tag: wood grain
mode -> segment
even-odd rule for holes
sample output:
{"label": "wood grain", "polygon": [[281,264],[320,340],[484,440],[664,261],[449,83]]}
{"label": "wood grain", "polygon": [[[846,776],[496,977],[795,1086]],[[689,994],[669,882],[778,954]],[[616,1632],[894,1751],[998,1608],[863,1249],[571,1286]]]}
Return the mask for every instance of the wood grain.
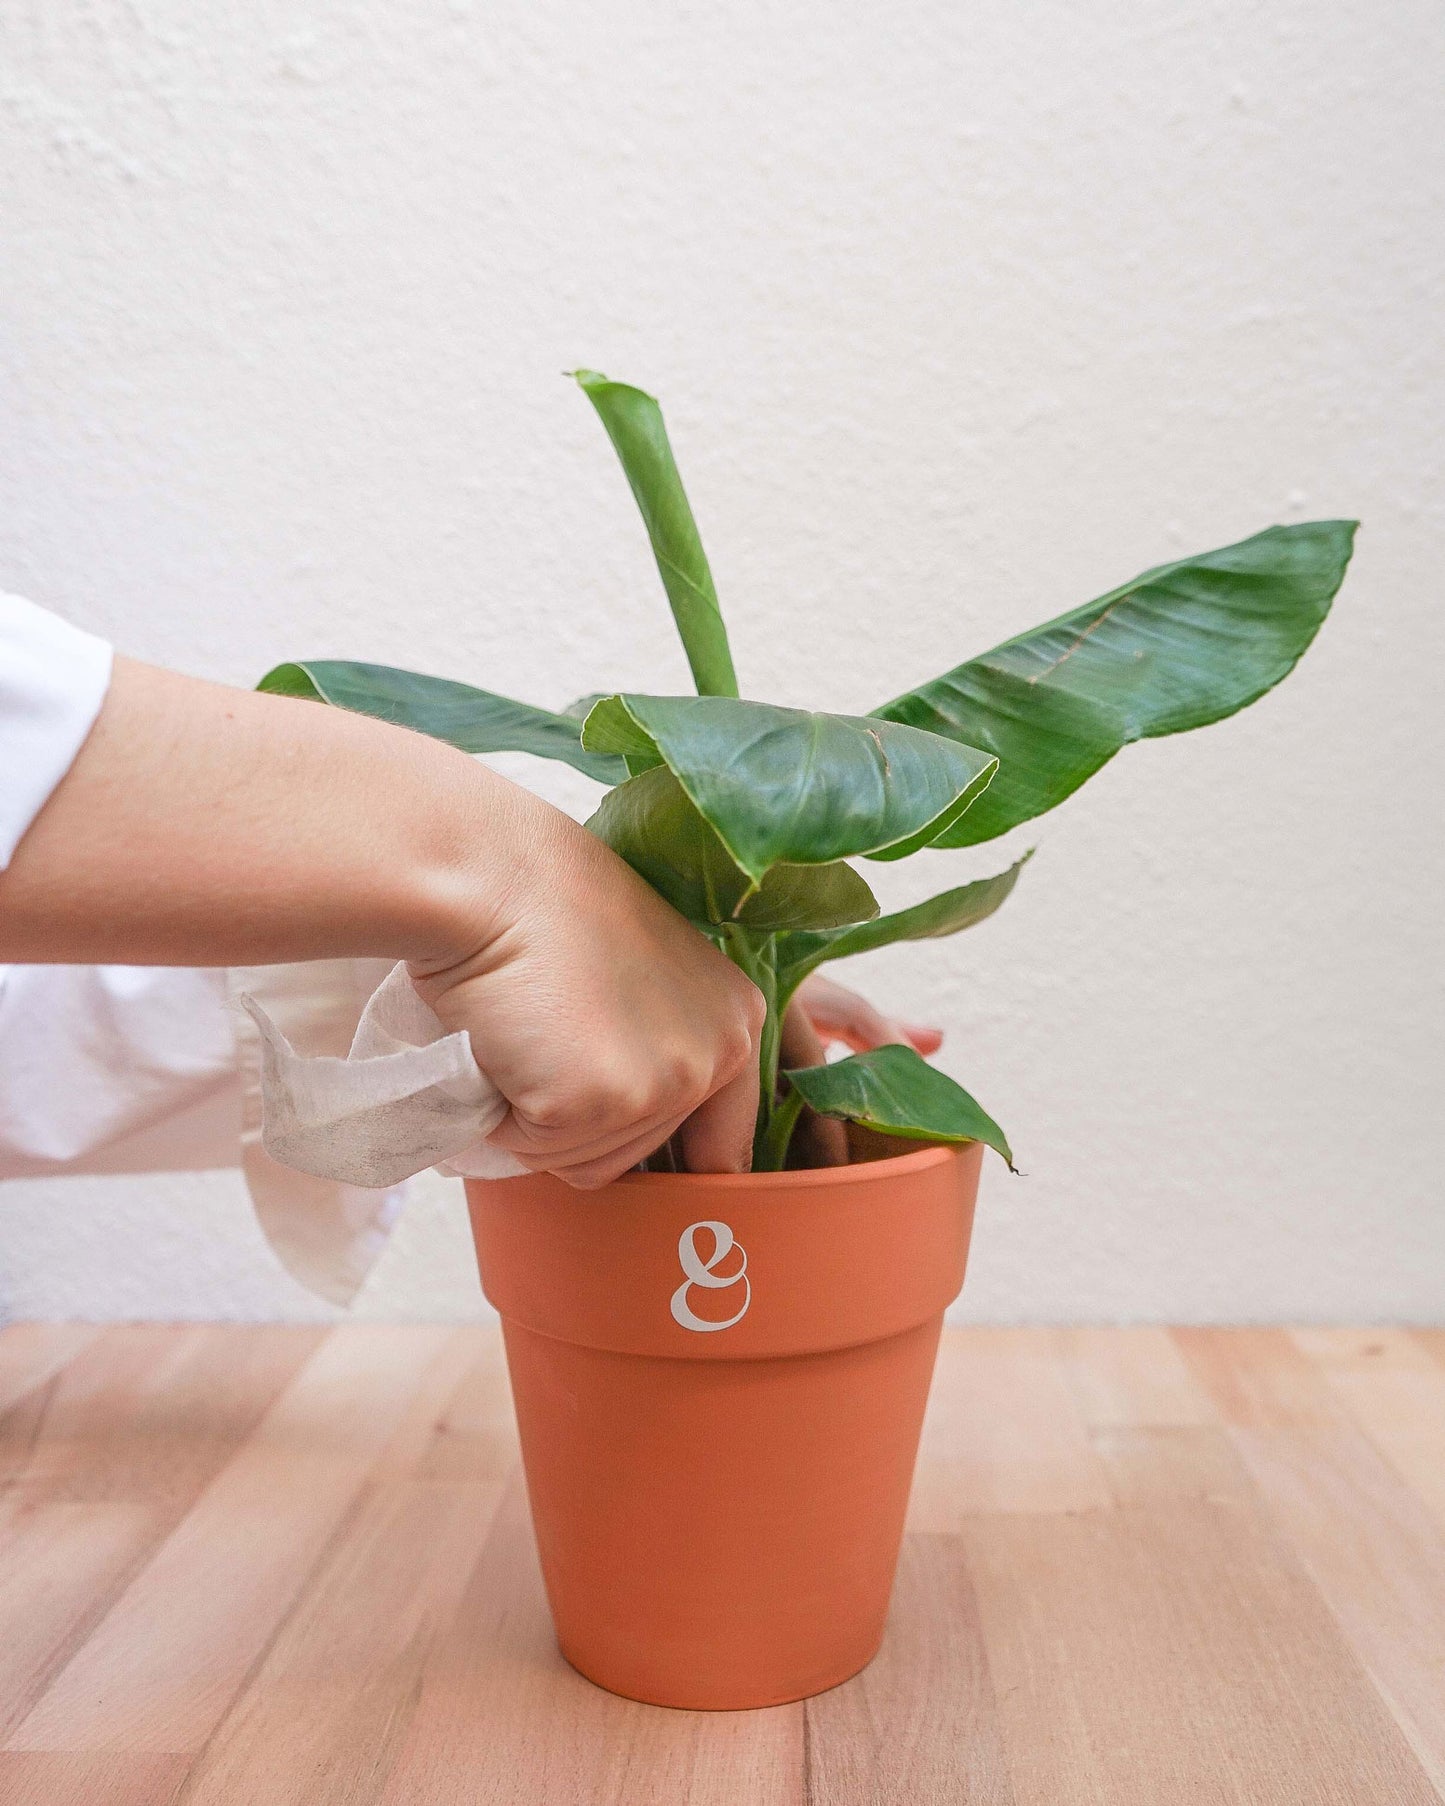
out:
{"label": "wood grain", "polygon": [[436,1419],[428,1448],[417,1463],[417,1478],[435,1481],[458,1480],[498,1485],[508,1478],[518,1459],[517,1437],[510,1390],[500,1339],[493,1333],[471,1334],[468,1343],[470,1360]]}
{"label": "wood grain", "polygon": [[403,1480],[379,1487],[365,1499],[244,1690],[207,1745],[186,1794],[187,1806],[241,1806],[254,1799],[272,1806],[322,1806],[372,1798],[390,1770],[419,1688],[424,1663],[439,1633],[449,1627],[496,1508],[494,1489],[417,1485]]}
{"label": "wood grain", "polygon": [[484,1358],[497,1342],[496,1332],[486,1325],[451,1330],[420,1365],[412,1396],[371,1471],[376,1481],[414,1478],[430,1455],[456,1393],[479,1358]]}
{"label": "wood grain", "polygon": [[1292,1330],[1289,1338],[1317,1366],[1329,1373],[1342,1369],[1363,1371],[1380,1367],[1428,1372],[1438,1371],[1439,1364],[1432,1355],[1426,1337],[1406,1329],[1383,1327],[1309,1327]]}
{"label": "wood grain", "polygon": [[1248,1468],[1403,1729],[1438,1789],[1445,1787],[1445,1542],[1433,1517],[1365,1438],[1351,1432],[1235,1431]]}
{"label": "wood grain", "polygon": [[277,1327],[235,1329],[209,1325],[127,1326],[111,1328],[83,1346],[43,1392],[35,1391],[0,1422],[0,1474],[33,1499],[131,1500],[179,1515],[251,1430],[316,1347],[324,1331]]}
{"label": "wood grain", "polygon": [[1224,1423],[1234,1427],[1260,1429],[1347,1428],[1350,1422],[1348,1409],[1328,1388],[1318,1367],[1285,1329],[1185,1329],[1173,1330],[1172,1335]]}
{"label": "wood grain", "polygon": [[1369,1672],[1437,1789],[1445,1789],[1445,1537],[1428,1506],[1362,1431],[1329,1376],[1333,1367],[1319,1364],[1287,1332],[1271,1332],[1265,1359],[1258,1336],[1218,1331],[1179,1332],[1191,1360],[1219,1398],[1231,1400],[1231,1435],[1265,1501]]}
{"label": "wood grain", "polygon": [[7,1748],[49,1750],[105,1749],[138,1753],[187,1753],[201,1748],[340,1523],[401,1417],[424,1367],[446,1333],[357,1326],[333,1332],[14,1732]]}
{"label": "wood grain", "polygon": [[64,1323],[28,1323],[9,1326],[0,1331],[0,1418],[31,1391],[43,1386],[100,1333],[96,1326]]}
{"label": "wood grain", "polygon": [[801,1706],[759,1712],[707,1714],[658,1710],[607,1695],[571,1670],[556,1651],[519,1478],[507,1492],[452,1629],[429,1662],[407,1743],[382,1796],[388,1806],[518,1806],[675,1806],[682,1800],[693,1806],[804,1806]]}
{"label": "wood grain", "polygon": [[0,1752],[0,1801],[5,1806],[174,1806],[186,1779],[187,1761],[181,1757],[118,1757],[114,1755]]}
{"label": "wood grain", "polygon": [[1235,1446],[1224,1428],[1192,1427],[1105,1428],[1093,1432],[1093,1446],[1106,1474],[1113,1499],[1120,1506],[1163,1506],[1186,1502],[1259,1510],[1262,1503]]}
{"label": "wood grain", "polygon": [[0,1735],[9,1732],[28,1710],[58,1667],[74,1652],[108,1602],[116,1586],[143,1555],[157,1534],[155,1514],[136,1504],[29,1503],[16,1500],[0,1520]]}
{"label": "wood grain", "polygon": [[1217,1416],[1210,1399],[1166,1330],[1151,1327],[1135,1328],[1084,1327],[1061,1329],[1052,1334],[1086,1423],[1091,1429],[1184,1427],[1216,1423]]}
{"label": "wood grain", "polygon": [[806,1703],[806,1773],[808,1806],[993,1806],[1011,1806],[1014,1799],[998,1725],[992,1682],[962,1541],[948,1535],[911,1535],[905,1538],[889,1628],[882,1652],[861,1676]]}
{"label": "wood grain", "polygon": [[970,1523],[964,1540],[975,1583],[1012,1786],[1019,1806],[1195,1806],[1199,1802],[1336,1806],[1348,1801],[1434,1806],[1435,1793],[1315,1591],[1256,1512],[1177,1499],[1167,1507],[1043,1517],[997,1515]]}
{"label": "wood grain", "polygon": [[1377,1330],[958,1330],[945,1335],[885,1648],[865,1674],[806,1704],[740,1714],[661,1711],[603,1694],[556,1653],[531,1537],[499,1337],[494,1328],[348,1327],[331,1332],[147,1325],[98,1330],[32,1325],[0,1334],[0,1738],[0,1806],[663,1806],[1325,1806],[1442,1806],[1445,1779],[1445,1332]]}
{"label": "wood grain", "polygon": [[956,1532],[971,1514],[992,1512],[1067,1512],[1108,1506],[1108,1488],[1062,1358],[1050,1333],[1024,1330],[944,1330],[923,1436],[907,1528],[916,1532]]}
{"label": "wood grain", "polygon": [[1445,1531],[1445,1369],[1419,1340],[1405,1332],[1310,1331],[1297,1334],[1295,1339],[1323,1369],[1331,1389],[1343,1399],[1360,1429],[1434,1514],[1438,1525]]}
{"label": "wood grain", "polygon": [[184,1367],[205,1339],[204,1326],[117,1325],[96,1336],[43,1387],[30,1389],[0,1420],[0,1485],[26,1487],[35,1497],[70,1497],[72,1484],[93,1496],[109,1496],[108,1450],[133,1451],[144,1446],[128,1434],[150,1398],[164,1398],[169,1377]]}

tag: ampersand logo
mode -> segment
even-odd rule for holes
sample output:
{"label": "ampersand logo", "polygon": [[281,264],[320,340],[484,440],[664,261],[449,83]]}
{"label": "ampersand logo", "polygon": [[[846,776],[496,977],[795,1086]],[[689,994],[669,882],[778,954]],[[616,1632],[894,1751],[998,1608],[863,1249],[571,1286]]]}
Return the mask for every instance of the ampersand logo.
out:
{"label": "ampersand logo", "polygon": [[[725,1330],[738,1323],[748,1310],[751,1299],[750,1282],[746,1276],[747,1260],[745,1249],[736,1243],[730,1226],[718,1221],[704,1220],[691,1225],[683,1231],[678,1243],[678,1257],[685,1279],[671,1297],[671,1313],[675,1321],[685,1329],[702,1332]],[[743,1288],[742,1305],[734,1314],[722,1320],[714,1320],[697,1316],[688,1304],[688,1293],[694,1287],[722,1291],[740,1284]],[[710,1232],[714,1244],[710,1255],[705,1261],[699,1254],[697,1240],[700,1231]],[[716,1270],[735,1248],[740,1260],[737,1270],[721,1276]]]}

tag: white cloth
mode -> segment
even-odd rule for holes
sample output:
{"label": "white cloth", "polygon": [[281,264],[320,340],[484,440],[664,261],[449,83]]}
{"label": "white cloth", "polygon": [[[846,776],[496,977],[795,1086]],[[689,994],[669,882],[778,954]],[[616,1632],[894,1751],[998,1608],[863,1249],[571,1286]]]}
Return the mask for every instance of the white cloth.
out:
{"label": "white cloth", "polygon": [[19,841],[70,766],[99,714],[110,680],[113,657],[110,645],[19,597],[0,592],[0,870],[9,865]]}
{"label": "white cloth", "polygon": [[324,1059],[346,1055],[365,1004],[388,970],[386,961],[338,960],[232,969],[227,975],[241,1091],[240,1163],[259,1224],[283,1264],[310,1289],[338,1304],[350,1303],[385,1245],[404,1200],[404,1188],[372,1189],[303,1172],[276,1159],[264,1147],[264,1044],[256,1021],[239,1006],[243,992],[260,1005],[279,1028],[309,1054]]}
{"label": "white cloth", "polygon": [[303,1172],[357,1186],[382,1187],[396,1184],[428,1166],[440,1166],[451,1174],[493,1178],[517,1175],[526,1170],[513,1156],[485,1141],[507,1112],[507,1101],[477,1066],[467,1034],[447,1030],[412,986],[404,963],[397,965],[367,1002],[346,1058],[298,1055],[255,997],[243,991],[240,998],[262,1039],[263,1146],[272,1157]]}
{"label": "white cloth", "polygon": [[[281,1165],[263,1146],[265,1056],[260,1031],[229,1007],[233,991],[245,989],[277,1023],[312,1059],[289,1053],[296,1098],[328,1094],[316,1075],[341,1065],[367,1001],[386,973],[386,963],[342,960],[226,972],[194,969],[66,966],[0,966],[0,1178],[242,1167],[261,1227],[284,1264],[311,1289],[339,1304],[349,1303],[384,1244],[402,1198],[391,1177],[430,1165],[435,1137],[423,1132],[414,1161],[395,1147],[397,1093],[390,1101],[391,1161],[366,1168],[373,1183],[358,1186],[334,1170],[331,1178]],[[21,598],[0,594],[0,869],[4,866],[89,735],[104,700],[113,664],[110,646]],[[446,1064],[447,1075],[429,1079],[453,1128],[457,1102],[470,1097],[477,1125],[496,1107],[496,1093],[443,1041],[408,1054],[374,1038],[357,1047],[343,1084],[373,1085],[374,1052],[393,1076],[413,1058]],[[364,1131],[365,1111],[329,1131],[333,1142]],[[427,1024],[405,1014],[397,1020],[400,1042]],[[371,1034],[384,1037],[393,1016],[377,1012]],[[441,1136],[442,1152],[462,1153],[464,1140]],[[479,1170],[496,1161],[508,1159],[484,1149]],[[313,1121],[311,1149],[328,1135]]]}
{"label": "white cloth", "polygon": [[[31,965],[0,967],[0,1179],[241,1168],[259,1225],[283,1265],[308,1288],[339,1306],[350,1304],[386,1244],[405,1197],[399,1184],[362,1186],[293,1169],[272,1157],[263,1144],[263,1043],[257,1028],[234,1004],[241,989],[256,999],[299,1045],[319,1058],[298,1060],[301,1067],[340,1065],[368,999],[388,970],[386,961],[336,960],[237,970]],[[430,1164],[424,1153],[407,1168],[408,1176]]]}

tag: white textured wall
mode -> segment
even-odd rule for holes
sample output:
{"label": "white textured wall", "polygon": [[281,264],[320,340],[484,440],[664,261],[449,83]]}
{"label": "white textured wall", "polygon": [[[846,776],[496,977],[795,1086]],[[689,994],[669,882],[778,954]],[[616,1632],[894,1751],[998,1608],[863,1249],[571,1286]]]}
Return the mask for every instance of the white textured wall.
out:
{"label": "white textured wall", "polygon": [[[1017,0],[688,4],[343,0],[199,7],[184,0],[12,0],[1,45],[0,582],[63,609],[135,654],[244,684],[285,655],[346,655],[429,667],[556,705],[595,687],[682,688],[686,674],[624,485],[587,405],[557,373],[583,361],[661,392],[711,553],[749,693],[858,711],[1153,562],[1293,518],[1348,512],[1366,521],[1352,578],[1315,651],[1281,692],[1230,725],[1130,751],[1032,834],[1042,849],[1003,916],[958,942],[876,956],[858,981],[951,1030],[946,1062],[1009,1127],[1027,1177],[988,1176],[967,1306],[979,1318],[1438,1318],[1445,1309],[1441,1080],[1442,313],[1445,21],[1435,0],[1034,4]],[[0,1311],[297,1315],[314,1308],[269,1262],[230,1179],[17,1184],[0,1196]],[[431,1184],[363,1303],[369,1312],[464,1313],[478,1304],[453,1197]],[[997,868],[1009,844],[885,869],[889,902]]]}

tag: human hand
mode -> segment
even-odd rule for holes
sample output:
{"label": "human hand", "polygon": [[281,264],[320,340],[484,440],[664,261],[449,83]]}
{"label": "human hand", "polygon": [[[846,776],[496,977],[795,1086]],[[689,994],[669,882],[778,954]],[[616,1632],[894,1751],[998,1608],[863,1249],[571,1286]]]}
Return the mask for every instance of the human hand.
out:
{"label": "human hand", "polygon": [[469,957],[441,968],[411,962],[413,983],[449,1030],[467,1030],[479,1065],[509,1101],[509,1113],[488,1139],[534,1169],[551,1172],[575,1186],[593,1189],[619,1177],[677,1132],[686,1169],[699,1172],[747,1170],[757,1107],[758,1040],[763,1018],[763,997],[747,978],[606,847],[560,812],[517,790],[507,803],[519,816],[506,835],[518,854],[502,895],[489,907],[483,941]]}
{"label": "human hand", "polygon": [[[800,985],[785,1013],[781,1040],[782,1066],[804,1067],[823,1063],[830,1045],[841,1043],[858,1053],[896,1042],[926,1055],[937,1051],[943,1040],[942,1030],[885,1016],[859,994],[815,972]],[[806,1110],[795,1132],[795,1147],[812,1166],[846,1165],[848,1152],[845,1124]]]}
{"label": "human hand", "polygon": [[[924,1056],[936,1052],[943,1042],[943,1031],[937,1027],[914,1024],[881,1013],[861,995],[814,972],[798,988],[784,1022],[784,1039],[790,1065],[820,1064],[829,1045],[843,1043],[856,1053],[895,1043],[908,1045]],[[793,1048],[787,1041],[790,1029],[798,1043],[798,1054],[817,1049],[814,1059],[792,1058]]]}

